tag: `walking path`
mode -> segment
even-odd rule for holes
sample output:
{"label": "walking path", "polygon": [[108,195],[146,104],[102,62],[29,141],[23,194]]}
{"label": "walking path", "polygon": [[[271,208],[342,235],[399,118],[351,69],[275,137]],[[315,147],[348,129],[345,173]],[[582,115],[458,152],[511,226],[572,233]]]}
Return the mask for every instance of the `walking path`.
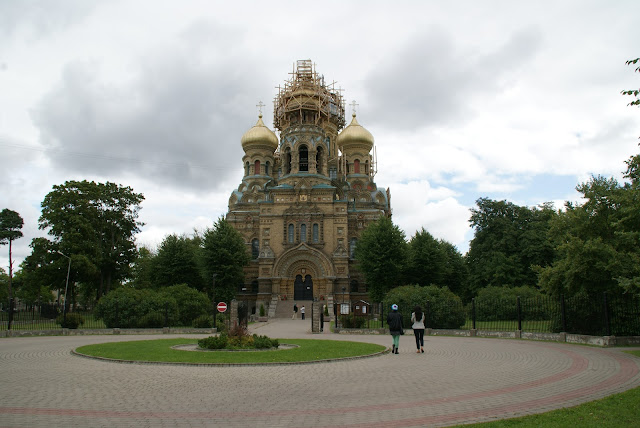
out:
{"label": "walking path", "polygon": [[[172,335],[154,336],[81,336],[0,338],[0,427],[150,427],[163,426],[210,427],[214,426],[237,427],[265,426],[270,427],[395,427],[446,426],[537,413],[578,404],[640,386],[640,359],[617,350],[544,342],[479,338],[425,337],[425,354],[416,354],[413,335],[401,337],[399,355],[386,354],[374,358],[288,366],[207,367],[117,364],[72,356],[70,350],[91,343],[176,337]],[[253,332],[279,338],[304,338],[361,341],[391,346],[391,336],[365,335],[310,334],[310,320],[278,319],[250,326]]]}

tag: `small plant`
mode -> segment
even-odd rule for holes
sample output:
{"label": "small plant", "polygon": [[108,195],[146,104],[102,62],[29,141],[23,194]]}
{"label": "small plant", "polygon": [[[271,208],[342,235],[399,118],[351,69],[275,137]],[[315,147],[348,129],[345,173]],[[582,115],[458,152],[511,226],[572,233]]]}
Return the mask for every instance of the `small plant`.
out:
{"label": "small plant", "polygon": [[65,315],[61,314],[56,318],[56,323],[61,325],[62,328],[77,329],[80,325],[84,324],[84,318],[80,314],[76,313],[67,313],[65,320]]}
{"label": "small plant", "polygon": [[259,310],[259,315],[260,317],[264,317],[265,315],[265,309],[263,304],[261,304]]}
{"label": "small plant", "polygon": [[193,320],[193,327],[196,328],[209,328],[213,327],[213,319],[211,316],[207,315],[202,315]]}
{"label": "small plant", "polygon": [[224,318],[218,318],[216,321],[216,328],[218,332],[222,334],[226,334],[228,332],[228,328],[226,322]]}
{"label": "small plant", "polygon": [[229,338],[226,334],[223,333],[218,336],[210,336],[210,337],[198,340],[199,347],[206,349],[223,349],[227,347]]}
{"label": "small plant", "polygon": [[278,339],[272,339],[266,336],[260,336],[253,334],[253,341],[255,349],[261,349],[276,348],[280,345]]}

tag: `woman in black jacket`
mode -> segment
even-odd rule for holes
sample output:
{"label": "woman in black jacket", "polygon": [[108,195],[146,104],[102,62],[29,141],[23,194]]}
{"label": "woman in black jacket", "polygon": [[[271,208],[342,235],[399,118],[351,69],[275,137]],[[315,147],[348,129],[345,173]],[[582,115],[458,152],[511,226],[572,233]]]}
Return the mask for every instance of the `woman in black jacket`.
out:
{"label": "woman in black jacket", "polygon": [[392,336],[393,342],[392,353],[398,354],[399,344],[399,336],[404,333],[403,326],[402,315],[398,311],[398,305],[394,303],[391,307],[392,311],[388,314],[387,319],[387,323],[390,333]]}

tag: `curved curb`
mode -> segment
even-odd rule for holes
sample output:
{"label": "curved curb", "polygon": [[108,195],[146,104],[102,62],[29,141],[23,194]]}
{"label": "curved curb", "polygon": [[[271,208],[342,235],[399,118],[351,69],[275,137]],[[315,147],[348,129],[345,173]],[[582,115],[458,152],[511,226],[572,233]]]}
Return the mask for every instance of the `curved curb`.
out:
{"label": "curved curb", "polygon": [[389,347],[383,350],[375,353],[356,356],[306,361],[282,362],[268,362],[246,363],[200,363],[178,362],[148,361],[117,359],[89,355],[78,352],[77,348],[70,351],[71,355],[96,360],[113,363],[127,364],[150,365],[179,366],[212,367],[231,367],[254,366],[283,366],[300,365],[322,363],[329,363],[356,360],[380,356],[390,352]]}

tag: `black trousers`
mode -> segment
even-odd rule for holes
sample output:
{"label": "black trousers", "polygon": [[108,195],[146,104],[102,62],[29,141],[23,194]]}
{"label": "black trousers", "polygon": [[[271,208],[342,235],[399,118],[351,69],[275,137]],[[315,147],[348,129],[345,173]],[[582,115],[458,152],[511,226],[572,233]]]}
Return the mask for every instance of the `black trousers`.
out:
{"label": "black trousers", "polygon": [[422,349],[420,348],[424,346],[424,329],[413,329],[416,342],[417,350]]}

